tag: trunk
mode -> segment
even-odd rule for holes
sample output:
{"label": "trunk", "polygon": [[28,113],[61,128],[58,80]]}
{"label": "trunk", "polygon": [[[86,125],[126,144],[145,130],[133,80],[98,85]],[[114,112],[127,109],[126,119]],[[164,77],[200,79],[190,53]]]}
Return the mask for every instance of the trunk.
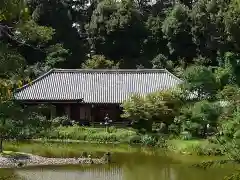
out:
{"label": "trunk", "polygon": [[202,136],[204,138],[208,137],[207,136],[207,127],[208,126],[204,125]]}
{"label": "trunk", "polygon": [[3,138],[1,136],[0,141],[0,153],[4,152],[3,151]]}
{"label": "trunk", "polygon": [[[3,151],[3,142],[5,133],[5,129],[3,132],[0,132],[1,133],[0,136],[0,153],[4,152]],[[6,123],[6,119],[4,117],[3,126],[4,127]]]}

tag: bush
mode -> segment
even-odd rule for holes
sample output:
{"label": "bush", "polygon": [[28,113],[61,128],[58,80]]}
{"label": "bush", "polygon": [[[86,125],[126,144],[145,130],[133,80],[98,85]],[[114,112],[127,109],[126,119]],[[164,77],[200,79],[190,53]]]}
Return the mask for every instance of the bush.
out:
{"label": "bush", "polygon": [[140,144],[141,142],[141,136],[137,135],[136,135],[129,137],[128,142],[130,144]]}
{"label": "bush", "polygon": [[131,137],[137,134],[135,131],[128,129],[118,129],[114,127],[110,127],[108,132],[107,133],[106,128],[92,128],[82,127],[75,125],[73,126],[60,126],[44,134],[43,133],[39,136],[43,138],[54,139],[62,139],[81,140],[85,141],[102,142],[128,142],[130,137]]}
{"label": "bush", "polygon": [[[218,104],[207,101],[203,101],[197,102],[191,106],[184,107],[181,112],[181,117],[180,115],[177,119],[182,123],[182,131],[187,131],[191,133],[193,137],[204,137],[211,132],[210,129],[213,133],[217,124],[219,116],[220,117],[222,110],[220,106]],[[209,126],[211,127],[209,129],[208,125]]]}
{"label": "bush", "polygon": [[177,92],[173,91],[160,91],[162,92],[157,92],[149,94],[145,97],[140,96],[136,95],[133,96],[128,100],[123,103],[123,113],[122,117],[125,118],[130,119],[134,122],[133,125],[134,128],[139,130],[143,130],[147,132],[153,131],[152,130],[153,121],[154,122],[164,123],[167,127],[171,124],[173,123],[175,116],[179,114],[180,107],[182,106],[182,101],[179,94]]}
{"label": "bush", "polygon": [[92,58],[87,60],[83,63],[82,64],[82,68],[89,69],[106,69],[119,68],[120,64],[121,63],[115,63],[114,61],[106,59],[103,55],[93,55]]}
{"label": "bush", "polygon": [[67,125],[71,125],[70,119],[66,116],[61,116],[63,117],[57,117],[52,120],[52,122],[53,126],[57,127],[61,125],[66,126]]}
{"label": "bush", "polygon": [[180,134],[181,139],[186,140],[191,140],[192,138],[192,134],[191,133],[187,131],[185,131],[181,132],[181,136]]}
{"label": "bush", "polygon": [[112,126],[108,128],[108,132],[111,133],[116,133],[117,131],[116,127]]}
{"label": "bush", "polygon": [[169,133],[173,135],[179,135],[181,130],[180,126],[177,124],[173,124],[175,123],[171,124],[168,128]]}
{"label": "bush", "polygon": [[240,110],[236,110],[233,114],[232,117],[227,118],[229,119],[223,119],[221,126],[221,130],[218,137],[217,137],[220,144],[225,151],[228,156],[232,159],[238,161],[240,161],[240,140],[239,136],[240,132],[239,133],[240,125]]}
{"label": "bush", "polygon": [[186,90],[192,93],[196,93],[198,97],[195,98],[200,99],[213,98],[217,92],[219,85],[212,71],[208,68],[204,66],[192,65],[194,66],[189,66],[185,71],[183,75],[184,80],[185,78],[185,82],[183,85]]}
{"label": "bush", "polygon": [[199,144],[197,145],[196,145],[192,147],[192,151],[198,155],[203,156],[218,156],[223,155],[223,153],[219,145],[213,144],[209,144],[203,145]]}
{"label": "bush", "polygon": [[98,132],[100,133],[89,134],[87,135],[86,140],[88,141],[103,142],[116,142],[117,140],[117,139],[116,135],[111,133],[105,132]]}
{"label": "bush", "polygon": [[168,145],[168,149],[176,151],[181,153],[194,154],[202,156],[211,156],[222,155],[223,153],[221,146],[217,145],[219,144],[214,144],[207,142],[209,141],[195,140],[170,140],[167,145]]}
{"label": "bush", "polygon": [[209,143],[216,144],[218,144],[219,143],[216,137],[217,136],[212,136],[208,137],[208,139]]}
{"label": "bush", "polygon": [[145,135],[141,137],[141,141],[142,145],[149,146],[155,146],[156,145],[158,141],[157,138],[149,135]]}

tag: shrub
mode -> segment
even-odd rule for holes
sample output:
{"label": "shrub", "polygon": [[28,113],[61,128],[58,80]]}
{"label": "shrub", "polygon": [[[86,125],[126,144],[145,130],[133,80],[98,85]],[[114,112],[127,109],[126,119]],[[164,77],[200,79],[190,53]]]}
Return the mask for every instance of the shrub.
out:
{"label": "shrub", "polygon": [[63,116],[61,117],[57,117],[52,120],[52,122],[53,126],[57,127],[61,125],[70,125],[71,124],[70,120],[67,116]]}
{"label": "shrub", "polygon": [[197,102],[191,106],[184,107],[181,112],[181,116],[177,117],[182,124],[182,131],[186,131],[190,132],[193,136],[198,137],[204,137],[209,133],[210,128],[208,127],[209,125],[213,131],[216,126],[217,126],[218,118],[220,117],[222,110],[220,106],[218,104],[214,103],[205,100],[203,101]]}
{"label": "shrub", "polygon": [[219,145],[210,143],[205,146],[203,146],[203,148],[206,156],[207,155],[216,156],[223,155],[224,153],[222,149]]}
{"label": "shrub", "polygon": [[115,63],[114,61],[106,59],[103,55],[93,55],[92,58],[87,60],[83,63],[82,64],[82,68],[91,69],[106,69],[119,68],[120,64],[121,63]]}
{"label": "shrub", "polygon": [[231,118],[230,116],[229,119],[223,119],[221,126],[221,130],[218,137],[217,137],[220,144],[225,151],[228,156],[232,159],[235,160],[240,161],[240,140],[239,136],[240,122],[240,110],[236,110],[233,114]]}
{"label": "shrub", "polygon": [[180,126],[177,124],[171,124],[168,128],[169,133],[173,135],[179,135],[181,130]]}
{"label": "shrub", "polygon": [[41,137],[45,138],[54,139],[63,139],[82,140],[86,141],[103,142],[127,142],[129,138],[130,137],[136,135],[136,132],[132,130],[128,129],[118,129],[114,127],[110,127],[108,132],[107,133],[105,128],[90,128],[82,127],[75,125],[73,126],[60,126],[51,131],[48,132],[44,134],[41,134]]}
{"label": "shrub", "polygon": [[212,136],[208,137],[208,139],[209,143],[216,144],[218,144],[219,143],[217,138],[215,137],[217,136]]}
{"label": "shrub", "polygon": [[153,122],[164,123],[167,127],[172,123],[174,119],[179,113],[180,107],[182,106],[182,102],[180,96],[177,92],[173,91],[160,91],[162,92],[158,92],[152,93],[144,97],[136,95],[133,96],[128,100],[123,103],[123,113],[122,117],[133,120],[133,126],[134,128],[139,130],[143,130],[147,132],[152,131],[152,128]]}
{"label": "shrub", "polygon": [[117,140],[116,135],[111,133],[105,132],[98,132],[100,133],[88,134],[88,136],[86,138],[87,141],[91,141],[102,142],[116,142]]}
{"label": "shrub", "polygon": [[133,135],[135,136],[130,136],[128,139],[128,143],[131,144],[140,144],[141,142],[141,136],[137,135]]}
{"label": "shrub", "polygon": [[212,71],[208,68],[204,66],[194,65],[193,66],[189,66],[185,71],[183,75],[184,80],[185,78],[185,82],[183,85],[186,90],[192,93],[196,93],[199,99],[213,98],[217,92],[219,85]]}
{"label": "shrub", "polygon": [[111,133],[116,133],[117,131],[116,127],[112,126],[108,128],[108,132]]}
{"label": "shrub", "polygon": [[186,140],[191,140],[192,138],[192,134],[191,133],[187,131],[185,131],[181,132],[181,136],[180,134],[181,139]]}
{"label": "shrub", "polygon": [[44,138],[55,139],[59,139],[59,132],[56,130],[50,130],[46,132],[41,132],[39,135],[40,138]]}
{"label": "shrub", "polygon": [[219,145],[209,143],[204,145],[201,144],[193,145],[189,151],[191,151],[197,154],[197,155],[204,156],[216,156],[223,155],[223,153]]}
{"label": "shrub", "polygon": [[66,139],[81,140],[85,140],[87,135],[86,132],[83,127],[81,127],[74,125],[76,126],[67,127],[61,126],[57,129],[58,133],[60,139]]}
{"label": "shrub", "polygon": [[150,135],[144,135],[141,137],[141,141],[142,145],[149,146],[156,146],[158,141],[158,138]]}

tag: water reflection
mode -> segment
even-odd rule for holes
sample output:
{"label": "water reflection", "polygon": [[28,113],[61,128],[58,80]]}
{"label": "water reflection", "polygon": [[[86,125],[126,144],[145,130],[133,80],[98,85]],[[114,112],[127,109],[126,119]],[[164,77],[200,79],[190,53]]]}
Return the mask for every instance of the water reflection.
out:
{"label": "water reflection", "polygon": [[120,180],[124,179],[122,177],[123,173],[121,168],[119,167],[115,167],[117,168],[109,168],[111,169],[105,168],[91,168],[83,169],[85,168],[73,169],[68,169],[70,168],[64,169],[59,169],[55,168],[51,169],[38,169],[26,170],[18,171],[17,174],[22,177],[26,180],[77,180],[81,179],[86,180]]}
{"label": "water reflection", "polygon": [[[51,167],[43,167],[23,169],[19,169],[12,171],[10,170],[3,173],[2,174],[0,170],[0,178],[4,173],[6,178],[7,176],[12,177],[7,180],[204,180],[218,180],[223,179],[224,175],[231,173],[228,169],[217,169],[203,170],[194,168],[190,168],[189,165],[179,163],[170,158],[166,156],[146,155],[139,153],[136,154],[115,154],[114,158],[117,163],[109,165],[87,166],[73,166]],[[14,173],[15,177],[12,176]]]}
{"label": "water reflection", "polygon": [[0,169],[0,180],[25,180],[24,177],[20,176],[16,173],[15,174],[14,170],[8,169],[6,170]]}

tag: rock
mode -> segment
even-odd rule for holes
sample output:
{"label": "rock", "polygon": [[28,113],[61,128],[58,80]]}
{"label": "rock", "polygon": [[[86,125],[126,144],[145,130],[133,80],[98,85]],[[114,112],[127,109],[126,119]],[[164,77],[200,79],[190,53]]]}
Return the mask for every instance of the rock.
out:
{"label": "rock", "polygon": [[[23,159],[19,160],[12,158],[10,158],[0,157],[0,168],[10,168],[28,166],[49,165],[54,165],[75,164],[103,164],[102,159],[93,159],[90,154],[88,157],[84,158],[49,158],[38,156],[33,155],[29,155],[28,158]],[[106,159],[103,160],[109,161],[109,158],[106,152]]]}
{"label": "rock", "polygon": [[18,162],[17,165],[17,167],[23,167],[25,163],[23,162]]}
{"label": "rock", "polygon": [[102,158],[101,158],[104,162],[105,163],[110,163],[111,161],[111,154],[112,153],[108,152],[107,153],[106,152]]}
{"label": "rock", "polygon": [[81,158],[86,158],[88,156],[87,153],[88,152],[82,152]]}

